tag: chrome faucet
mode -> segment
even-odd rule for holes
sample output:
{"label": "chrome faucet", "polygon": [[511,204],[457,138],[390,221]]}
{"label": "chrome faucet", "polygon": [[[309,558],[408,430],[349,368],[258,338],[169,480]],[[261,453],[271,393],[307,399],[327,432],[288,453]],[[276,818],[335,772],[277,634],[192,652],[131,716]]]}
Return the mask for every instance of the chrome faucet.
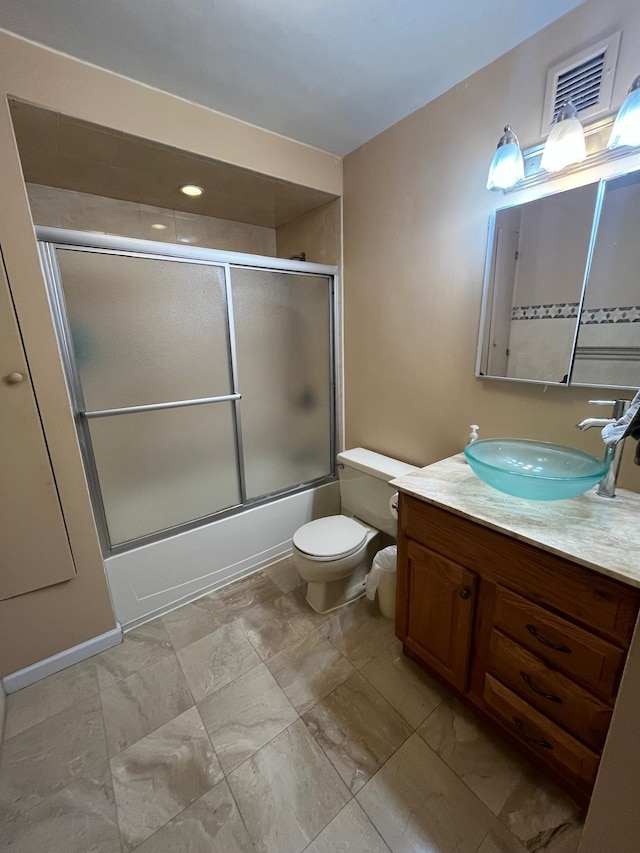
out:
{"label": "chrome faucet", "polygon": [[[609,463],[608,471],[598,485],[597,494],[603,497],[614,498],[618,474],[623,452],[624,438],[612,446],[607,446],[605,451],[604,460]],[[596,427],[602,428],[619,420],[629,408],[631,400],[623,399],[615,400],[590,400],[588,404],[602,406],[613,406],[612,416],[608,418],[587,418],[576,424],[577,429],[586,430]]]}

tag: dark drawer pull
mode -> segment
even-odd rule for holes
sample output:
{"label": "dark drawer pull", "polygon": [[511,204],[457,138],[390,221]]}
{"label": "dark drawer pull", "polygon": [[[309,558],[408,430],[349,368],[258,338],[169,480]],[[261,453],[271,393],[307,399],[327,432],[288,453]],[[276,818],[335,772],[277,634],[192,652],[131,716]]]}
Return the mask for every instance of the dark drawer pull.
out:
{"label": "dark drawer pull", "polygon": [[562,699],[559,697],[552,694],[548,694],[538,688],[529,675],[525,671],[520,671],[520,674],[526,685],[536,694],[545,699],[555,703],[562,703]]}
{"label": "dark drawer pull", "polygon": [[527,624],[526,627],[529,632],[533,635],[538,642],[556,651],[567,654],[571,653],[571,649],[563,644],[555,643],[545,638],[539,634],[535,626],[531,624]]}
{"label": "dark drawer pull", "polygon": [[462,588],[460,591],[460,596],[463,600],[467,600],[470,598],[471,594],[469,589],[467,588]]}
{"label": "dark drawer pull", "polygon": [[552,750],[553,746],[548,741],[536,738],[524,729],[522,722],[519,718],[514,716],[513,721],[519,732],[525,739],[542,748]]}

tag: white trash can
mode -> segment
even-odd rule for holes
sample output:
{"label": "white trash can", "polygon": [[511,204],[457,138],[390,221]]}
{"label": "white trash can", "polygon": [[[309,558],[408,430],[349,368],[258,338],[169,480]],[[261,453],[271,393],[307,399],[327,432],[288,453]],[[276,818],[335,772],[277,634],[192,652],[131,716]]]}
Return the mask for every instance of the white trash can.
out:
{"label": "white trash can", "polygon": [[397,546],[389,546],[378,552],[373,559],[372,567],[366,579],[366,593],[368,598],[373,601],[377,592],[380,611],[383,616],[390,619],[395,619],[396,579],[397,555]]}

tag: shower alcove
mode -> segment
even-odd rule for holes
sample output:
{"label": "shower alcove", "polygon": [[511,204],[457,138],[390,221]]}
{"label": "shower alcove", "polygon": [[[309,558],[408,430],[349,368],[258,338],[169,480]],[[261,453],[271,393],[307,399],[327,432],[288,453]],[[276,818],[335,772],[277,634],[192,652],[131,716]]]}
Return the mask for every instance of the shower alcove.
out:
{"label": "shower alcove", "polygon": [[[339,510],[334,461],[339,428],[340,202],[336,197],[14,101],[12,115],[94,513],[117,620],[127,629],[288,554],[293,531],[305,521]],[[203,197],[192,200],[178,192],[185,182],[203,186]]]}

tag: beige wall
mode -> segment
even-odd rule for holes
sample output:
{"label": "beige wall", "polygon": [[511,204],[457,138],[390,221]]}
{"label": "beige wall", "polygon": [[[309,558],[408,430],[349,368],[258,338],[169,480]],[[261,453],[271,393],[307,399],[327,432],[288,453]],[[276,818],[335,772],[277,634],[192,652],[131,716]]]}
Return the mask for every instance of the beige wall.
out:
{"label": "beige wall", "polygon": [[[586,400],[605,394],[580,388],[563,389],[474,378],[474,371],[488,219],[492,208],[527,200],[557,187],[594,179],[586,174],[572,181],[555,179],[542,192],[539,187],[505,196],[485,190],[488,165],[505,122],[512,124],[524,146],[537,144],[547,68],[562,58],[617,29],[624,29],[614,88],[614,107],[620,104],[634,77],[639,73],[640,7],[635,0],[591,0],[345,158],[344,190],[345,367],[347,445],[360,444],[422,465],[459,451],[467,441],[470,423],[479,423],[481,437],[508,435],[560,441],[600,454],[603,447],[598,432],[578,433],[573,424],[592,412]],[[640,469],[630,463],[634,448],[627,447],[620,484],[640,491]]]}
{"label": "beige wall", "polygon": [[286,259],[305,251],[307,262],[339,266],[341,259],[341,200],[336,199],[276,229],[277,256]]}
{"label": "beige wall", "polygon": [[20,168],[7,99],[13,97],[78,118],[339,195],[342,189],[341,163],[338,158],[61,55],[0,31],[0,156],[3,198],[0,207],[0,240],[62,504],[78,574],[74,580],[0,603],[0,648],[3,654],[2,674],[16,670],[109,630],[114,621],[80,456],[35,243],[26,190]]}
{"label": "beige wall", "polygon": [[[101,233],[171,243],[186,243],[207,248],[268,256],[276,256],[276,229],[218,218],[185,213],[96,195],[34,184],[27,184],[27,188],[33,222],[37,225]],[[163,230],[153,229],[154,224],[165,225]]]}

